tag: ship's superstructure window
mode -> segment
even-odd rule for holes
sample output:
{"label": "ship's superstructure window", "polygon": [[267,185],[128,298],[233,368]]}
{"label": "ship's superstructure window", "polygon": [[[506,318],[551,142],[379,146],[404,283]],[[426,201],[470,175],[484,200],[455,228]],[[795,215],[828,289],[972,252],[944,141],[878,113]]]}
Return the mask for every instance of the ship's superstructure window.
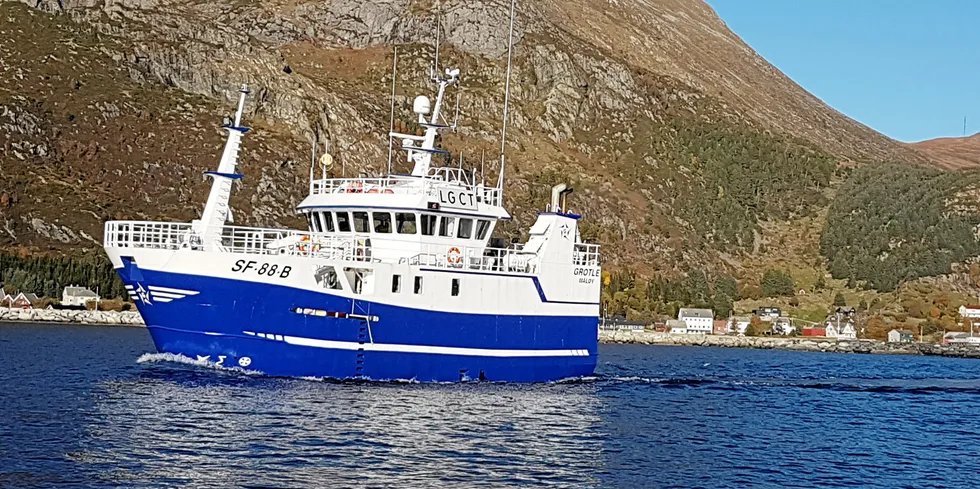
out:
{"label": "ship's superstructure window", "polygon": [[351,224],[349,214],[346,212],[336,212],[337,224],[337,228],[339,232],[351,232]]}
{"label": "ship's superstructure window", "polygon": [[421,226],[422,234],[426,236],[431,236],[435,235],[437,219],[436,215],[426,214],[421,214]]}
{"label": "ship's superstructure window", "polygon": [[455,296],[459,296],[460,284],[460,279],[456,278],[452,278],[451,291],[451,295],[455,297]]}
{"label": "ship's superstructure window", "polygon": [[422,292],[422,284],[423,286],[422,277],[417,275],[414,279],[414,293],[417,294],[421,294]]}
{"label": "ship's superstructure window", "polygon": [[465,218],[460,218],[458,224],[457,237],[464,239],[469,239],[472,237],[473,225],[473,220]]}
{"label": "ship's superstructure window", "polygon": [[396,213],[396,231],[400,234],[409,234],[413,235],[417,233],[416,216],[414,213]]}
{"label": "ship's superstructure window", "polygon": [[392,293],[400,293],[401,291],[401,275],[392,275]]}
{"label": "ship's superstructure window", "polygon": [[386,234],[391,233],[391,214],[387,212],[373,212],[372,218],[373,216],[374,232],[377,233],[382,233]]}
{"label": "ship's superstructure window", "polygon": [[352,215],[353,217],[354,229],[356,233],[368,233],[369,231],[368,212],[353,212]]}
{"label": "ship's superstructure window", "polygon": [[440,218],[439,235],[441,237],[454,237],[455,225],[456,217],[450,217],[444,216]]}
{"label": "ship's superstructure window", "polygon": [[331,232],[335,232],[335,228],[333,220],[332,212],[324,212],[319,214],[321,219],[323,231],[333,233]]}
{"label": "ship's superstructure window", "polygon": [[322,228],[316,212],[310,212],[308,216],[310,223],[310,227],[313,232],[320,233],[322,232]]}
{"label": "ship's superstructure window", "polygon": [[477,231],[476,238],[480,240],[484,240],[485,239],[490,228],[490,221],[486,220],[477,220]]}

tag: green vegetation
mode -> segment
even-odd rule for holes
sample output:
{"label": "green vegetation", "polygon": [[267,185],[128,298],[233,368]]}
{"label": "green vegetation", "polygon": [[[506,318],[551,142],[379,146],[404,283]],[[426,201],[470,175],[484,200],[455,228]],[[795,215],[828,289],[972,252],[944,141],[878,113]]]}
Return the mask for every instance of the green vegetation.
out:
{"label": "green vegetation", "polygon": [[753,245],[753,234],[760,219],[786,219],[805,214],[827,203],[822,191],[830,184],[836,165],[832,157],[798,141],[728,124],[675,119],[670,129],[674,137],[664,150],[677,166],[691,173],[688,188],[682,188],[677,195],[677,210],[714,247],[731,250],[744,249]]}
{"label": "green vegetation", "polygon": [[691,270],[682,279],[670,279],[660,276],[646,281],[637,277],[636,273],[630,269],[618,272],[603,272],[602,302],[606,314],[610,316],[624,316],[632,320],[643,320],[650,321],[657,317],[676,317],[678,309],[685,307],[712,308],[716,317],[727,317],[732,312],[734,301],[739,299],[737,282],[732,276],[722,275],[710,280],[708,274],[702,270]]}
{"label": "green vegetation", "polygon": [[865,166],[857,169],[842,187],[830,207],[826,226],[821,236],[821,253],[828,259],[830,271],[836,279],[847,279],[850,288],[855,288],[858,281],[865,281],[864,288],[892,291],[903,281],[949,273],[952,264],[980,254],[980,245],[974,236],[974,227],[980,223],[980,215],[953,212],[949,204],[957,192],[965,188],[976,174],[951,173],[919,167],[888,164]]}
{"label": "green vegetation", "polygon": [[763,292],[766,297],[783,297],[795,295],[795,283],[788,271],[776,269],[769,269],[764,272],[762,283]]}
{"label": "green vegetation", "polygon": [[89,287],[93,290],[97,289],[104,298],[126,298],[127,293],[122,282],[118,277],[107,258],[100,254],[93,257],[77,258],[55,257],[33,257],[23,258],[12,254],[0,253],[0,278],[3,282],[3,288],[9,292],[26,292],[51,297],[60,297],[64,286],[75,285]]}

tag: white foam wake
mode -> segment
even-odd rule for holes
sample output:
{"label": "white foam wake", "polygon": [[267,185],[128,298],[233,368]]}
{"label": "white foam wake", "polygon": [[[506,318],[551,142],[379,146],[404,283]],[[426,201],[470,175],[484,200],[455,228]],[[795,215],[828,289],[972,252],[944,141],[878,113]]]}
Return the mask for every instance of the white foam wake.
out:
{"label": "white foam wake", "polygon": [[247,375],[264,375],[261,371],[245,369],[237,366],[227,366],[221,365],[202,359],[194,359],[181,354],[165,353],[144,353],[135,361],[140,364],[149,363],[157,363],[162,362],[177,363],[199,367],[209,368],[217,370],[246,374]]}

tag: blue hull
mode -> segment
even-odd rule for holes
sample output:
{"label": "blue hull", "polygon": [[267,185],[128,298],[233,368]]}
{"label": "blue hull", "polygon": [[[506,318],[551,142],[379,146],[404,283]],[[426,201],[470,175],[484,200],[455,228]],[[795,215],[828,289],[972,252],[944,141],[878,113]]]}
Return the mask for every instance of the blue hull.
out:
{"label": "blue hull", "polygon": [[[261,283],[142,270],[129,263],[117,270],[125,283],[136,291],[146,291],[147,300],[136,301],[158,350],[232,367],[239,367],[279,376],[337,378],[363,378],[377,380],[411,379],[424,382],[473,380],[535,382],[591,375],[597,363],[597,322],[596,317],[514,316],[434,312],[340,297],[320,292]],[[375,321],[347,318],[325,317],[295,312],[297,308],[354,313],[377,317]],[[153,295],[153,289],[168,288],[196,291],[195,295],[160,299]]]}

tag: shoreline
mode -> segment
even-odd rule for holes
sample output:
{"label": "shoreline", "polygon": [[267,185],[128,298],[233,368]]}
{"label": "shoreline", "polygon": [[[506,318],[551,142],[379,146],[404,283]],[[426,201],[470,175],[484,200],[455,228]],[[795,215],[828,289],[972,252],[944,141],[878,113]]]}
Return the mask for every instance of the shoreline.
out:
{"label": "shoreline", "polygon": [[22,309],[0,308],[0,322],[26,323],[65,324],[100,325],[141,327],[145,326],[142,318],[137,311],[127,311],[123,312],[111,311],[90,311],[43,309]]}
{"label": "shoreline", "polygon": [[971,345],[959,344],[909,343],[890,343],[874,340],[839,340],[828,338],[796,337],[748,337],[708,335],[686,335],[641,331],[615,330],[599,330],[599,342],[603,344],[625,344],[675,346],[696,346],[734,348],[768,349],[836,353],[943,356],[947,357],[980,359],[980,347]]}

